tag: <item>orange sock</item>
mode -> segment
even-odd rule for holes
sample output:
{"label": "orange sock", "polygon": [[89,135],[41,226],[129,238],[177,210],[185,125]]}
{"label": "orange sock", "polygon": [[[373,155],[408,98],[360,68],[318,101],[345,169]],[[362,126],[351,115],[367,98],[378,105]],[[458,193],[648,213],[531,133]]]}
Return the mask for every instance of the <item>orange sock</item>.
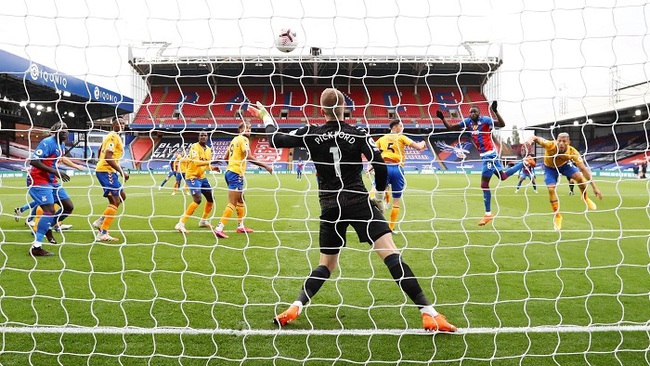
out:
{"label": "orange sock", "polygon": [[213,207],[214,202],[206,202],[206,204],[204,208],[204,213],[203,211],[202,219],[206,219],[209,217]]}
{"label": "orange sock", "polygon": [[552,207],[553,212],[558,212],[559,206],[559,204],[557,200],[550,202]]}
{"label": "orange sock", "polygon": [[110,203],[104,211],[102,215],[104,219],[101,226],[101,230],[104,231],[108,231],[108,230],[114,219],[117,210],[117,206],[111,204]]}
{"label": "orange sock", "polygon": [[245,213],[245,208],[244,204],[237,203],[236,210],[238,218],[238,223],[242,224],[246,211]]}
{"label": "orange sock", "polygon": [[392,206],[390,217],[389,227],[392,231],[394,228],[399,214],[400,208],[399,206]]}
{"label": "orange sock", "polygon": [[229,203],[224,210],[220,221],[221,224],[225,225],[236,209],[237,208],[233,205]]}
{"label": "orange sock", "polygon": [[34,228],[37,228],[41,217],[42,217],[44,211],[43,210],[39,205],[36,210],[36,214],[33,221],[34,221]]}
{"label": "orange sock", "polygon": [[199,205],[195,202],[191,202],[188,206],[185,213],[184,214],[181,218],[180,222],[184,224],[188,220],[190,216],[192,216],[194,212]]}

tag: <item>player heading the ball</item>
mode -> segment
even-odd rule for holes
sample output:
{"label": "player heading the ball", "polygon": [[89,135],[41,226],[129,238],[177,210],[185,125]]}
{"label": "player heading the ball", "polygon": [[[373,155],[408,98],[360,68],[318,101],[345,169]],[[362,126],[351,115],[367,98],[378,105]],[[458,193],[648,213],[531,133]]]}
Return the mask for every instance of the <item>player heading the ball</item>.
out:
{"label": "player heading the ball", "polygon": [[470,115],[457,124],[452,125],[447,122],[443,113],[439,109],[436,113],[436,116],[441,119],[448,131],[469,131],[483,163],[481,185],[485,209],[485,213],[478,225],[483,226],[490,222],[494,217],[491,211],[491,198],[490,181],[492,176],[496,175],[500,180],[504,180],[520,170],[524,164],[534,165],[535,161],[531,158],[518,162],[505,171],[500,161],[492,139],[492,131],[494,127],[504,127],[505,123],[503,118],[499,113],[497,107],[497,101],[492,101],[490,108],[497,118],[496,122],[489,116],[480,115],[480,109],[476,106],[472,106],[469,111]]}

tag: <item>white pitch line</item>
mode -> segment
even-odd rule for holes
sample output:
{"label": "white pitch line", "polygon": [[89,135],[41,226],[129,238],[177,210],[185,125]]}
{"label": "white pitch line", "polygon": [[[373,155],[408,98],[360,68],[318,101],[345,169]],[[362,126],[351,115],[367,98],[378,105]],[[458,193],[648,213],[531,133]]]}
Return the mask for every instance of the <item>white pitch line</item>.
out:
{"label": "white pitch line", "polygon": [[[26,334],[100,334],[133,335],[167,334],[180,335],[195,335],[274,336],[278,335],[297,336],[314,335],[347,336],[390,335],[394,336],[405,335],[430,335],[434,333],[418,329],[343,329],[339,330],[325,329],[313,329],[309,330],[293,329],[275,329],[271,330],[255,329],[244,330],[232,329],[202,329],[175,327],[141,328],[137,327],[112,327],[40,326],[1,326],[0,334],[15,333]],[[482,328],[459,328],[455,335],[471,334],[522,333],[583,333],[606,332],[650,332],[650,325],[612,325],[608,326],[554,326],[520,327]]]}

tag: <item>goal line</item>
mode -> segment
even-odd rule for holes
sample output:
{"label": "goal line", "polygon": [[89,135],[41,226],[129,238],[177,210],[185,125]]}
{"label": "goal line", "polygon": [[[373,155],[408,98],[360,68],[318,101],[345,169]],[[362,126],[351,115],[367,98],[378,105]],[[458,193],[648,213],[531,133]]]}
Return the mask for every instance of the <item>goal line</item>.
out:
{"label": "goal line", "polygon": [[[56,327],[40,326],[5,326],[0,328],[0,334],[104,334],[127,335],[152,335],[161,334],[184,335],[201,335],[270,336],[282,335],[299,336],[318,334],[336,336],[342,335],[349,336],[388,335],[396,336],[403,335],[431,335],[434,334],[417,328],[398,330],[400,329],[346,329],[340,330],[324,329],[320,330],[284,329],[250,329],[246,330],[236,329],[202,329],[178,327],[163,327],[151,328],[129,327],[90,327],[60,326]],[[591,326],[552,326],[518,327],[459,328],[454,335],[473,334],[486,334],[507,333],[511,334],[540,333],[584,333],[607,332],[650,332],[650,325],[595,325]]]}

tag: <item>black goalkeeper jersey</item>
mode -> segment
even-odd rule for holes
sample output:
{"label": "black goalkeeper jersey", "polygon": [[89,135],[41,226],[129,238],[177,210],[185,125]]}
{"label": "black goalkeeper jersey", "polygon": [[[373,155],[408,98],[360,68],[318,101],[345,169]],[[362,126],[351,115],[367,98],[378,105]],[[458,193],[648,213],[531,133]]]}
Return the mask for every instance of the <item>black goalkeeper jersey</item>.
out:
{"label": "black goalkeeper jersey", "polygon": [[278,147],[306,147],[315,165],[318,177],[319,193],[319,198],[322,209],[356,204],[368,201],[368,194],[363,182],[362,175],[363,171],[362,154],[371,162],[375,171],[375,179],[377,191],[382,191],[386,189],[387,170],[380,152],[371,136],[364,129],[342,122],[330,121],[322,125],[307,125],[289,133],[277,132],[277,128],[271,125],[266,127],[266,133],[273,135],[269,138],[271,146]]}

